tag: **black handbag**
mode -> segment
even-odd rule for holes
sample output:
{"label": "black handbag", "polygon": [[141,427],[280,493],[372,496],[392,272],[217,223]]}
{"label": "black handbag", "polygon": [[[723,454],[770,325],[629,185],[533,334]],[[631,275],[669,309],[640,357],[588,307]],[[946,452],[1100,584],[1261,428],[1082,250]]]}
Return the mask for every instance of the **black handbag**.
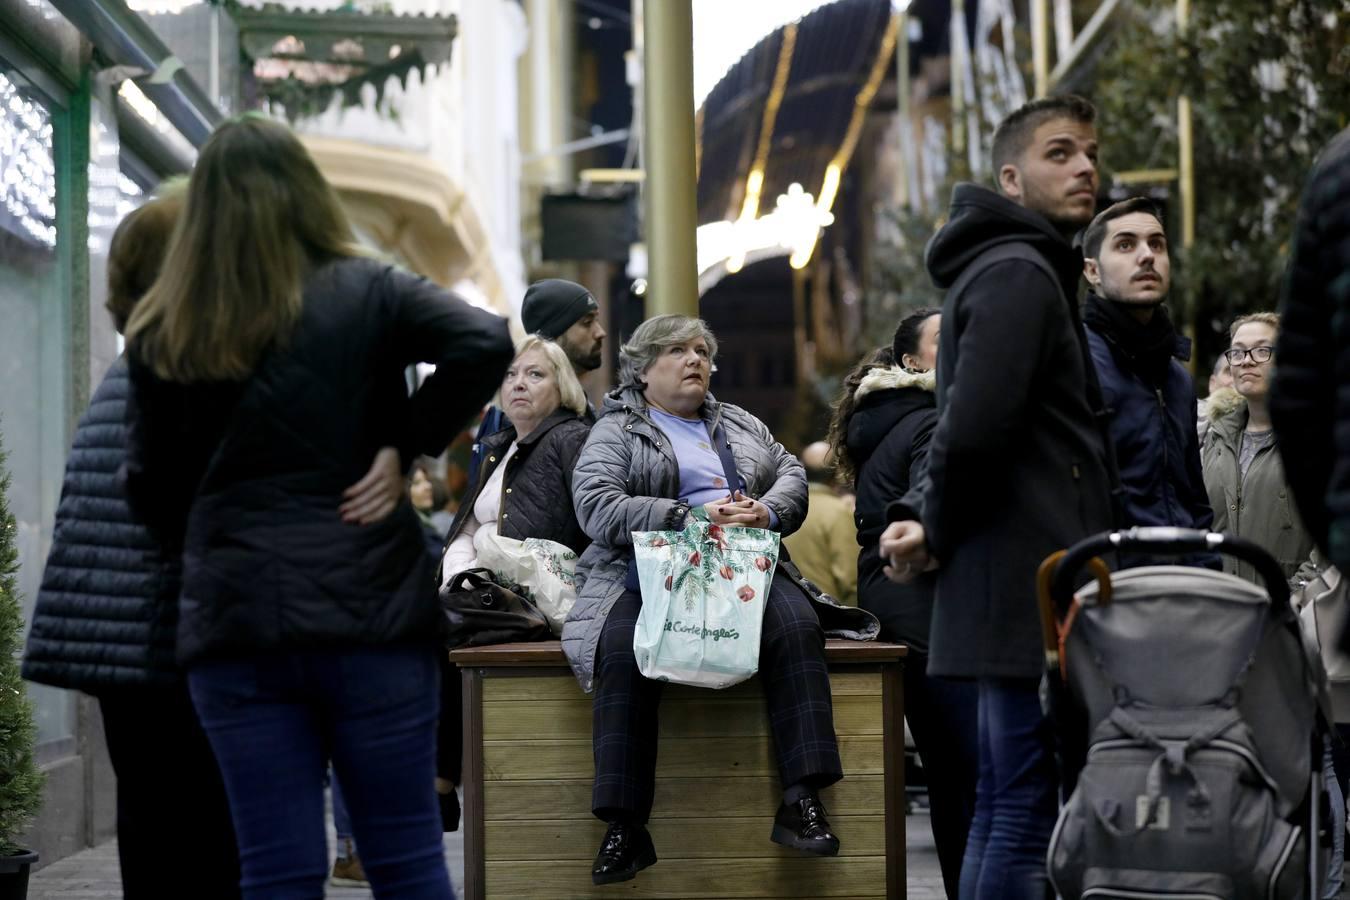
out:
{"label": "black handbag", "polygon": [[536,606],[522,595],[518,585],[504,586],[496,582],[491,571],[485,568],[473,568],[458,573],[440,591],[440,603],[447,622],[446,646],[451,649],[492,644],[547,640],[553,637],[547,618]]}

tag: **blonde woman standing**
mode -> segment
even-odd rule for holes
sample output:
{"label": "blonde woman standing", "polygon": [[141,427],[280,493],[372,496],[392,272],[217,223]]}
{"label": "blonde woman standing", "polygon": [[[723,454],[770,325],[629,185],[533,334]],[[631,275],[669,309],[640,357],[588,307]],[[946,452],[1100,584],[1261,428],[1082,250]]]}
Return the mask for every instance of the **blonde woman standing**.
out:
{"label": "blonde woman standing", "polygon": [[[1295,590],[1316,568],[1310,560],[1314,544],[1295,507],[1269,414],[1269,399],[1280,321],[1277,313],[1263,312],[1238,317],[1230,327],[1230,347],[1225,353],[1240,402],[1211,408],[1211,427],[1202,450],[1204,480],[1214,514],[1213,530],[1236,535],[1256,542],[1277,559]],[[1260,585],[1260,579],[1250,565],[1224,557],[1225,570]]]}
{"label": "blonde woman standing", "polygon": [[[450,899],[433,781],[440,622],[430,558],[404,487],[403,471],[418,453],[437,453],[491,395],[513,351],[505,322],[416,277],[358,254],[337,198],[298,139],[282,124],[246,115],[221,126],[202,149],[161,275],[133,314],[127,330],[132,382],[127,487],[132,502],[161,541],[182,540],[183,576],[177,651],[199,716],[221,767],[240,849],[244,898],[317,898],[328,870],[321,781],[329,758],[340,779],[375,897]],[[403,374],[415,362],[433,363],[438,370],[409,398]]]}

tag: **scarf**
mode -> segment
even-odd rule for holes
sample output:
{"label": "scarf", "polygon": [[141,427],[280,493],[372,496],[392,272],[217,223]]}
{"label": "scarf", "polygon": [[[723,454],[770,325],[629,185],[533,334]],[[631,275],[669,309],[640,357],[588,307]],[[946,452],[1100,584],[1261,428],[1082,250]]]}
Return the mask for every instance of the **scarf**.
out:
{"label": "scarf", "polygon": [[1163,305],[1156,306],[1150,322],[1141,323],[1129,314],[1124,306],[1103,299],[1090,291],[1086,296],[1083,311],[1083,323],[1100,334],[1123,360],[1126,367],[1137,374],[1147,383],[1158,388],[1165,384],[1170,363],[1178,349],[1177,334]]}

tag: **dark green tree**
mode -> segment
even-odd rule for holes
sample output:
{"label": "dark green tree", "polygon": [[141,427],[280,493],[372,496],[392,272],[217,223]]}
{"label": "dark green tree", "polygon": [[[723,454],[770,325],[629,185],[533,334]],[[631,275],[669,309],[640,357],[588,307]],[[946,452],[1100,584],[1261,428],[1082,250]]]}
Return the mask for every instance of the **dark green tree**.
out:
{"label": "dark green tree", "polygon": [[1169,186],[1170,226],[1175,259],[1173,304],[1212,352],[1232,317],[1240,313],[1276,307],[1301,188],[1318,150],[1346,124],[1350,109],[1350,3],[1345,0],[1239,0],[1193,4],[1189,27],[1183,35],[1175,28],[1174,0],[1134,0],[1092,71],[1090,84],[1081,88],[1097,105],[1104,165],[1109,172],[1178,166],[1177,101],[1185,93],[1193,110],[1196,236],[1190,252],[1180,252],[1180,194],[1175,184]]}
{"label": "dark green tree", "polygon": [[17,588],[18,553],[16,543],[17,525],[8,505],[8,492],[11,480],[7,465],[7,455],[0,434],[0,855],[9,855],[17,851],[16,839],[41,806],[44,777],[34,761],[35,729],[31,704],[27,697],[19,666],[23,620],[21,599]]}
{"label": "dark green tree", "polygon": [[[904,209],[890,209],[885,211],[884,231],[878,243],[878,252],[863,325],[866,349],[890,345],[897,325],[906,312],[925,306],[942,306],[943,293],[934,286],[924,264],[924,253],[927,241],[938,229],[942,221],[938,214]],[[945,206],[950,194],[950,186],[944,185],[942,200]]]}

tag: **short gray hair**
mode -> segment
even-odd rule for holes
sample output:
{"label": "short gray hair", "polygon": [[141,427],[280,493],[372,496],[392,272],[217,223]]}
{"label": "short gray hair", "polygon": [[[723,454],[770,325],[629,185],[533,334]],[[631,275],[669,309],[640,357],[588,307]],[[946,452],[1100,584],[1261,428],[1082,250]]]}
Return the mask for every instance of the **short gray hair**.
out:
{"label": "short gray hair", "polygon": [[[564,350],[555,342],[537,334],[527,336],[517,344],[514,359],[518,359],[526,353],[536,349],[542,352],[552,371],[558,385],[561,402],[561,406],[581,416],[585,416],[588,406],[586,395]],[[499,388],[495,403],[500,408],[505,409]]]}
{"label": "short gray hair", "polygon": [[620,349],[620,386],[646,386],[641,376],[655,363],[661,352],[672,346],[685,344],[701,337],[708,346],[710,364],[715,361],[718,348],[717,340],[707,323],[700,318],[674,314],[666,314],[652,317],[641,323]]}

